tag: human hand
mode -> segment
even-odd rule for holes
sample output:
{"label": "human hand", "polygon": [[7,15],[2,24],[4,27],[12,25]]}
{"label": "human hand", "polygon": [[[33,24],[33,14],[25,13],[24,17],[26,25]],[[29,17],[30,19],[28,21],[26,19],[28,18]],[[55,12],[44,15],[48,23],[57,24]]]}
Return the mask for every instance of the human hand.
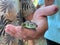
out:
{"label": "human hand", "polygon": [[33,16],[32,21],[33,22],[37,24],[38,25],[36,29],[36,31],[34,31],[31,29],[22,28],[22,26],[16,26],[9,24],[7,25],[5,29],[6,33],[10,34],[10,35],[20,39],[28,39],[26,40],[30,39],[34,39],[38,38],[42,35],[43,35],[45,31],[46,31],[48,27],[47,22],[47,16],[49,16],[56,13],[58,11],[58,7],[54,5],[49,5],[51,6],[42,7],[36,10]]}

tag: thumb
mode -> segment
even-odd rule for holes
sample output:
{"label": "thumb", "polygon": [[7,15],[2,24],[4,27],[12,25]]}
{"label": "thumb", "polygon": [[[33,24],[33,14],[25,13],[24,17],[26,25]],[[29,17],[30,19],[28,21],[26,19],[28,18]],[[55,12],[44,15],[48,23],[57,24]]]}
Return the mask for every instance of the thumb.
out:
{"label": "thumb", "polygon": [[58,11],[58,7],[55,5],[49,5],[51,6],[42,7],[36,10],[34,14],[36,17],[36,15],[43,16],[49,16],[56,13]]}

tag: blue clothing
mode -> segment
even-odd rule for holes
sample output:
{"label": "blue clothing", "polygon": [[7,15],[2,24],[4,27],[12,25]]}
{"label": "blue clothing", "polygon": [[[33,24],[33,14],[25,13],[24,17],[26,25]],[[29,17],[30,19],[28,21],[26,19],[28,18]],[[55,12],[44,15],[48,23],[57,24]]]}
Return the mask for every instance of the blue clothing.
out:
{"label": "blue clothing", "polygon": [[45,4],[44,3],[44,0],[38,0],[38,4],[41,5]]}
{"label": "blue clothing", "polygon": [[[55,42],[59,43],[60,45],[60,0],[55,0],[54,4],[58,6],[59,7],[59,11],[55,14],[51,16],[48,16],[48,29],[45,34],[44,37]],[[42,4],[41,3],[43,4],[44,0],[38,0],[42,2],[38,2],[38,4]]]}

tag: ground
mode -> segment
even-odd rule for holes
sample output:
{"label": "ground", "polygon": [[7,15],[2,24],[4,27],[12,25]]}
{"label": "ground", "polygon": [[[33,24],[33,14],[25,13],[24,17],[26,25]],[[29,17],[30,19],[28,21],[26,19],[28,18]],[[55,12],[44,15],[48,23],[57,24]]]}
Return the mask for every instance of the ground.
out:
{"label": "ground", "polygon": [[[43,38],[42,38],[38,40],[36,40],[36,45],[47,45],[46,42],[47,41]],[[5,43],[5,39],[1,37],[0,38],[0,45],[7,45]]]}

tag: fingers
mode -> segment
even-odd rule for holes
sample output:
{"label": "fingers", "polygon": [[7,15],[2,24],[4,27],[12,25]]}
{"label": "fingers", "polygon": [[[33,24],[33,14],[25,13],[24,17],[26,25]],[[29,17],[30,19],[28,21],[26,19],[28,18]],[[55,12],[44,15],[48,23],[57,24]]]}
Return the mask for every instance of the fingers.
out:
{"label": "fingers", "polygon": [[23,39],[26,38],[26,33],[22,31],[24,31],[21,26],[16,26],[15,29],[16,27],[16,32],[15,37],[19,39]]}
{"label": "fingers", "polygon": [[49,16],[57,12],[58,11],[58,7],[55,5],[49,5],[51,6],[42,7],[36,10],[35,14],[33,15],[45,16]]}
{"label": "fingers", "polygon": [[9,24],[5,27],[5,32],[10,35],[15,37],[19,39],[22,39],[26,37],[24,33],[23,33],[21,29],[23,28],[20,26],[16,26]]}
{"label": "fingers", "polygon": [[14,36],[16,34],[16,30],[14,25],[8,24],[5,28],[5,32],[11,35],[12,36]]}

